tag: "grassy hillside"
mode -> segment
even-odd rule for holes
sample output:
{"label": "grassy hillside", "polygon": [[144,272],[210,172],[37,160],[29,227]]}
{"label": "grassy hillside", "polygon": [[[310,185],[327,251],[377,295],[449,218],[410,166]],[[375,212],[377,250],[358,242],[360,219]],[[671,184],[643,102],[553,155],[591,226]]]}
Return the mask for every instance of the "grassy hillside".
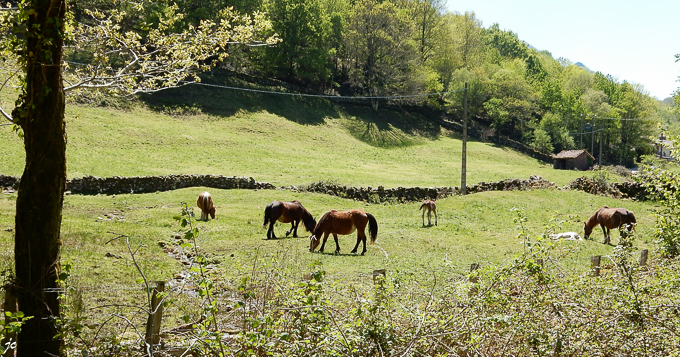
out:
{"label": "grassy hillside", "polygon": [[[323,180],[334,180],[342,184],[361,186],[456,186],[460,184],[461,160],[461,142],[458,135],[433,124],[432,118],[389,110],[373,111],[365,107],[349,106],[341,107],[324,100],[292,98],[265,94],[255,94],[200,87],[191,90],[181,89],[148,99],[148,106],[133,106],[128,109],[117,109],[68,105],[66,115],[68,139],[67,158],[68,177],[93,176],[127,176],[165,174],[220,174],[230,176],[249,176],[278,185],[300,185]],[[562,185],[580,176],[581,172],[555,171],[548,165],[509,149],[471,140],[468,145],[468,183],[538,175]],[[23,168],[23,151],[21,142],[10,130],[8,125],[0,128],[4,159],[0,163],[0,173],[19,176]]]}

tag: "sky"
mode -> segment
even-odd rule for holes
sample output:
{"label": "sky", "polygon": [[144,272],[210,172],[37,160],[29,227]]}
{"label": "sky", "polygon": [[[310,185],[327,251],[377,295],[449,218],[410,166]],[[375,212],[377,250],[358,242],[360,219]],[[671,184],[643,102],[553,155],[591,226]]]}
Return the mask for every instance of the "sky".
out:
{"label": "sky", "polygon": [[486,29],[497,22],[500,28],[517,34],[518,38],[539,50],[548,50],[555,58],[564,57],[574,63],[580,62],[592,70],[611,75],[620,82],[626,81],[643,85],[648,94],[661,100],[671,96],[680,86],[680,62],[675,62],[675,54],[680,54],[680,0],[589,0],[447,0],[446,6],[449,12],[473,12]]}

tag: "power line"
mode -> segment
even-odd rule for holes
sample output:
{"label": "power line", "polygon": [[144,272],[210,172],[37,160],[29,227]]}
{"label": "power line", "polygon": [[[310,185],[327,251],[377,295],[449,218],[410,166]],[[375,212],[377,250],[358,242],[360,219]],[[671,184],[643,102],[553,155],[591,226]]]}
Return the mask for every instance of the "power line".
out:
{"label": "power line", "polygon": [[[229,86],[188,81],[179,81],[186,85],[193,84],[216,88],[268,94],[284,95],[306,97],[311,97],[320,98],[349,100],[382,99],[398,99],[413,98],[437,96],[458,92],[465,91],[465,88],[452,91],[448,91],[422,94],[399,95],[387,96],[349,96],[327,95],[296,93],[273,91]],[[69,61],[63,61],[63,62],[76,65],[84,66],[88,66],[88,64]]]}
{"label": "power line", "polygon": [[181,81],[186,84],[192,84],[218,88],[261,93],[270,94],[287,95],[294,96],[311,97],[335,99],[395,99],[412,98],[423,97],[436,96],[458,92],[465,91],[465,89],[450,91],[432,93],[422,94],[403,95],[385,96],[346,96],[328,95],[308,94],[298,93],[282,92],[262,90],[227,86],[197,82],[193,82]]}

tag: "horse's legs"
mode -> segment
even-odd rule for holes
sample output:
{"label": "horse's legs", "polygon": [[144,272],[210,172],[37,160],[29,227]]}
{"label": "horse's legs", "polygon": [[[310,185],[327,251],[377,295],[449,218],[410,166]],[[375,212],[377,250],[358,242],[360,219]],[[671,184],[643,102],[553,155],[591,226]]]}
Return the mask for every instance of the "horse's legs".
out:
{"label": "horse's legs", "polygon": [[271,220],[270,223],[267,233],[267,239],[276,239],[276,237],[274,231],[274,226],[275,220]]}
{"label": "horse's legs", "polygon": [[336,233],[333,233],[334,238],[336,245],[336,250],[335,252],[336,254],[340,252],[339,241],[338,242],[338,237]]}
{"label": "horse's legs", "polygon": [[358,230],[357,235],[357,241],[355,246],[351,253],[356,253],[359,245],[363,240],[363,250],[361,254],[362,256],[367,251],[366,246],[366,235],[364,230]]}
{"label": "horse's legs", "polygon": [[286,237],[288,237],[291,232],[294,232],[294,237],[297,237],[296,227],[295,222],[296,224],[296,220],[294,220],[291,222],[291,226],[290,230],[286,231]]}
{"label": "horse's legs", "polygon": [[293,229],[293,237],[296,238],[298,237],[297,233],[297,229],[299,225],[300,221],[301,220],[297,219],[292,222],[293,226],[292,231]]}
{"label": "horse's legs", "polygon": [[357,237],[356,245],[355,246],[351,252],[352,253],[356,253],[359,245],[361,241],[361,234],[358,234]]}
{"label": "horse's legs", "polygon": [[423,209],[422,214],[422,224],[424,228],[425,225],[424,223],[425,209]]}
{"label": "horse's legs", "polygon": [[434,210],[433,211],[435,218],[435,226],[437,226],[437,214],[436,209]]}
{"label": "horse's legs", "polygon": [[603,224],[601,224],[605,238],[605,240],[603,244],[609,244],[610,242],[610,230]]}
{"label": "horse's legs", "polygon": [[429,209],[427,214],[428,216],[428,226],[429,226],[433,225],[431,223],[431,217],[432,211],[430,210]]}
{"label": "horse's legs", "polygon": [[[331,232],[325,232],[324,235],[322,245],[318,252],[321,252],[321,254],[324,250],[326,242],[330,233]],[[336,241],[337,243],[337,239],[336,237]]]}

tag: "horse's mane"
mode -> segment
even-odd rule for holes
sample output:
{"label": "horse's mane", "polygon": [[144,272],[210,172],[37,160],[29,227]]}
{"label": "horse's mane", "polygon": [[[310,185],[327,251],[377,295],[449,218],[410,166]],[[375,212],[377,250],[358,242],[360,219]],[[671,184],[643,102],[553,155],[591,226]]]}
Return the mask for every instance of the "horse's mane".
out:
{"label": "horse's mane", "polygon": [[605,208],[609,208],[607,206],[603,206],[603,207],[597,210],[585,223],[588,227],[593,227],[597,225],[599,223],[597,217],[601,210]]}

